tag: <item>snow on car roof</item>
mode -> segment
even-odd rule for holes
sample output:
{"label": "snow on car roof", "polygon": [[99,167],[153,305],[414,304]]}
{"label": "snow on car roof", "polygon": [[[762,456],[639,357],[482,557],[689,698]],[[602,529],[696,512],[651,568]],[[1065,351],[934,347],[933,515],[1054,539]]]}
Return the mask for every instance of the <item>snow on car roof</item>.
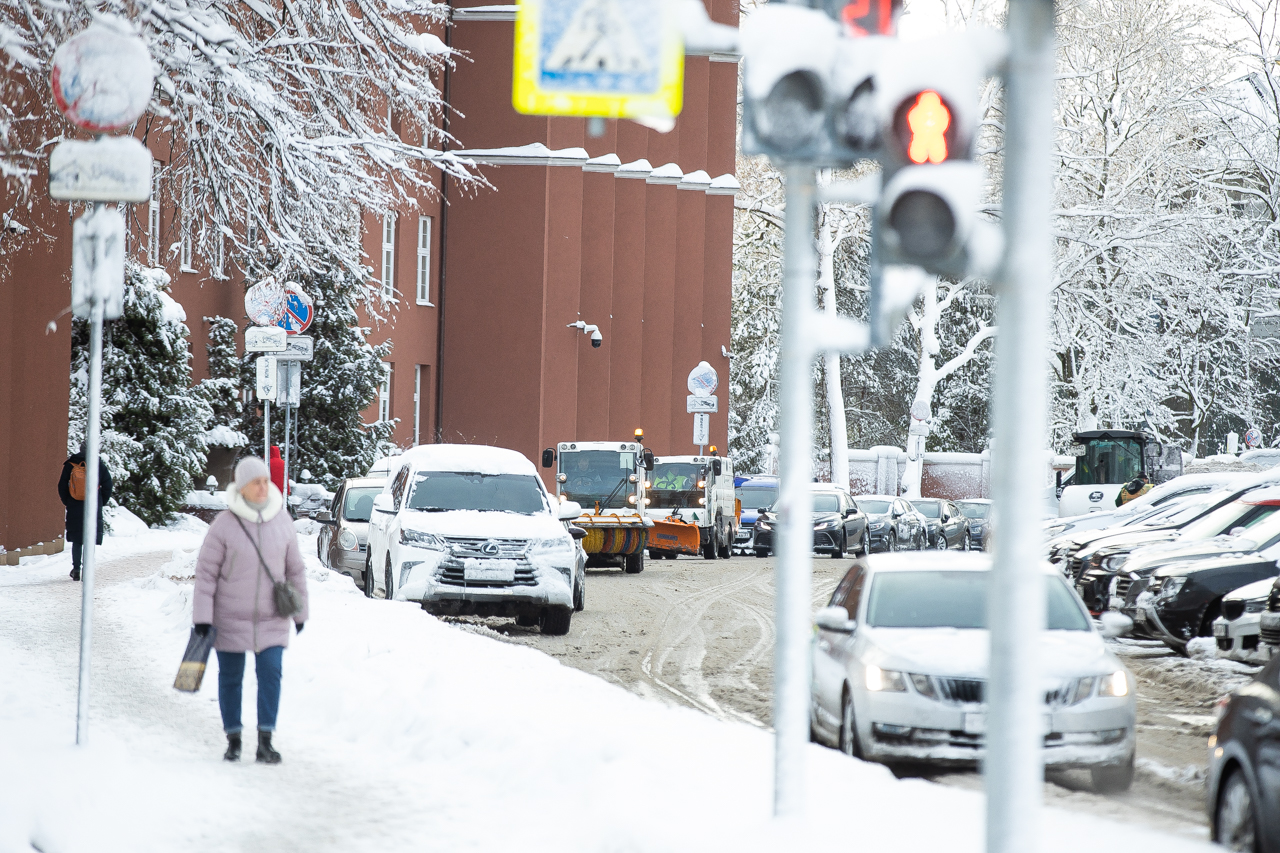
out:
{"label": "snow on car roof", "polygon": [[510,449],[480,445],[432,444],[419,446],[405,451],[400,458],[404,463],[412,462],[417,469],[450,472],[492,474],[514,474],[537,475],[537,470],[533,463],[521,453]]}
{"label": "snow on car roof", "polygon": [[1274,486],[1262,488],[1249,492],[1241,498],[1241,502],[1250,505],[1272,505],[1280,503],[1280,487]]}
{"label": "snow on car roof", "polygon": [[[988,554],[977,552],[912,552],[876,554],[866,558],[868,566],[872,571],[880,572],[939,571],[986,571],[992,569],[992,557]],[[1054,574],[1059,573],[1049,564],[1043,561],[1040,568],[1046,573]]]}

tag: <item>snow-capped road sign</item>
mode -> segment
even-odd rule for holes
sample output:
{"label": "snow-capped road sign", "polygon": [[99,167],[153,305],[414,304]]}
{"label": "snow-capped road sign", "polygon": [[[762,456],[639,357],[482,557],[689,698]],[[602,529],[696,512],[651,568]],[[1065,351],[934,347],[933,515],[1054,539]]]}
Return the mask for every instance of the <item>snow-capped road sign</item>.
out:
{"label": "snow-capped road sign", "polygon": [[1247,448],[1256,448],[1260,446],[1262,442],[1262,435],[1259,429],[1255,428],[1249,428],[1243,436],[1243,440]]}
{"label": "snow-capped road sign", "polygon": [[710,416],[706,413],[698,413],[694,415],[693,434],[693,443],[697,445],[702,446],[710,443]]}
{"label": "snow-capped road sign", "polygon": [[518,112],[543,115],[596,116],[616,118],[673,117],[682,110],[684,47],[674,0],[519,0],[516,18],[513,103]]}
{"label": "snow-capped road sign", "polygon": [[274,354],[278,361],[308,361],[313,358],[314,350],[314,340],[311,336],[297,335],[291,335],[286,338],[284,349]]}
{"label": "snow-capped road sign", "polygon": [[290,335],[296,335],[306,330],[314,319],[315,311],[311,298],[295,282],[286,282],[285,287],[286,296],[284,306],[284,313],[276,324],[282,328]]}
{"label": "snow-capped road sign", "polygon": [[274,356],[260,356],[255,360],[256,376],[256,385],[255,389],[258,400],[275,402],[278,390],[276,360]]}
{"label": "snow-capped road sign", "polygon": [[150,200],[153,158],[148,149],[134,137],[103,137],[93,141],[65,140],[54,147],[49,160],[49,197],[59,200],[122,202],[138,203]]}
{"label": "snow-capped road sign", "polygon": [[283,329],[277,326],[256,326],[245,329],[245,346],[246,352],[278,353],[286,349],[287,334]]}
{"label": "snow-capped road sign", "polygon": [[687,413],[714,413],[718,412],[718,397],[714,396],[692,395],[687,396]]}
{"label": "snow-capped road sign", "polygon": [[701,361],[689,374],[687,380],[687,386],[690,393],[699,396],[708,396],[714,394],[718,387],[718,375],[714,368],[705,361]]}

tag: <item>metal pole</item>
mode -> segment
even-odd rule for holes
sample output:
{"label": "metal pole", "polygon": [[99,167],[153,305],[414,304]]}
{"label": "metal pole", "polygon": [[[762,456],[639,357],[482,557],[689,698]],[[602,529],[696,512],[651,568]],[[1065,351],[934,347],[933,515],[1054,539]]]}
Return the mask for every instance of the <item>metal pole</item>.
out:
{"label": "metal pole", "polygon": [[773,722],[776,734],[774,817],[798,816],[804,808],[804,752],[808,745],[810,694],[809,650],[812,558],[812,495],[808,486],[812,471],[813,390],[810,372],[813,352],[804,334],[814,311],[816,268],[813,241],[814,228],[815,172],[812,167],[792,164],[786,167],[786,205],[779,388],[780,460],[779,518],[776,577],[776,614],[775,689]]}
{"label": "metal pole", "polygon": [[[284,406],[285,419],[284,424],[284,444],[283,459],[284,463],[283,486],[283,496],[286,501],[286,510],[289,478],[289,465],[291,437],[290,426],[292,407],[287,401]],[[292,363],[286,363],[286,375],[291,379]],[[285,395],[287,400],[290,386],[286,385]]]}
{"label": "metal pole", "polygon": [[270,446],[270,399],[263,399],[264,413],[264,461],[267,465],[269,470],[271,461]]}
{"label": "metal pole", "polygon": [[1007,20],[1011,45],[1007,77],[1003,194],[1003,223],[1007,252],[998,284],[1000,334],[997,340],[997,366],[993,397],[992,487],[996,516],[994,565],[988,607],[991,614],[989,708],[985,770],[988,853],[1033,853],[1037,848],[1043,781],[1043,689],[1040,681],[1038,637],[1045,624],[1044,578],[1041,574],[1039,500],[1026,500],[1026,478],[1040,476],[1045,450],[1047,394],[1047,299],[1052,273],[1053,123],[1054,9],[1053,0],[1012,0]]}
{"label": "metal pole", "polygon": [[102,369],[102,342],[105,303],[102,295],[95,292],[91,297],[90,310],[90,352],[87,419],[86,426],[86,492],[84,502],[84,532],[81,577],[82,589],[82,613],[76,734],[76,743],[82,745],[87,741],[91,664],[93,592],[98,505],[100,424]]}

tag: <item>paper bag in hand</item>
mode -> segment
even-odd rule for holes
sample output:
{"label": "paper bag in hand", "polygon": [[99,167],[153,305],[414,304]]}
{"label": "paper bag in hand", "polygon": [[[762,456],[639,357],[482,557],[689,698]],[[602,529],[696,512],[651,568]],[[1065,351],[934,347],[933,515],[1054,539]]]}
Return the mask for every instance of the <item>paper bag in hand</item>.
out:
{"label": "paper bag in hand", "polygon": [[208,632],[202,636],[193,628],[174,685],[175,689],[187,692],[196,692],[200,688],[210,653],[213,648],[217,632],[215,627],[210,626]]}

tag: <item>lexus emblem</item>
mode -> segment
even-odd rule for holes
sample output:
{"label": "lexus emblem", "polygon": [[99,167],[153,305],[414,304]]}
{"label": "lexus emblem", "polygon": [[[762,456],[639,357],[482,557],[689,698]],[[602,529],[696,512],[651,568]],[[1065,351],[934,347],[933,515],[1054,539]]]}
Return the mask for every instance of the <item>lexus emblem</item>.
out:
{"label": "lexus emblem", "polygon": [[1104,494],[1101,490],[1090,492],[1089,499],[1092,502],[1098,502],[1102,500],[1104,496]]}
{"label": "lexus emblem", "polygon": [[493,541],[487,541],[480,547],[480,552],[488,556],[496,556],[499,552],[499,546],[497,542]]}

